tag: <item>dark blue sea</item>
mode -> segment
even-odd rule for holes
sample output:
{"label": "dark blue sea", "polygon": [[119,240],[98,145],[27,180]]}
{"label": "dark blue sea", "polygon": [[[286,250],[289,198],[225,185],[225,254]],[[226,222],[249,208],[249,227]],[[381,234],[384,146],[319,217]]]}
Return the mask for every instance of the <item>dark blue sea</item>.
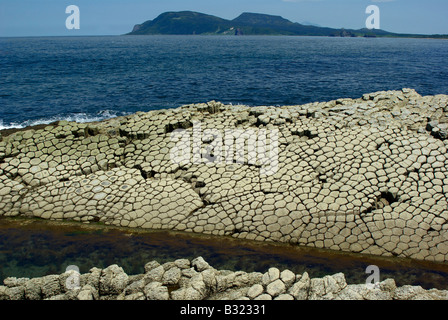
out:
{"label": "dark blue sea", "polygon": [[107,37],[53,37],[31,38],[0,38],[0,128],[19,127],[65,119],[83,122],[103,119],[135,112],[177,107],[184,104],[206,102],[212,100],[235,104],[258,105],[274,105],[297,104],[348,97],[355,98],[372,91],[413,88],[423,95],[448,94],[448,41],[427,39],[335,38],[318,37],[258,36],[111,36]]}

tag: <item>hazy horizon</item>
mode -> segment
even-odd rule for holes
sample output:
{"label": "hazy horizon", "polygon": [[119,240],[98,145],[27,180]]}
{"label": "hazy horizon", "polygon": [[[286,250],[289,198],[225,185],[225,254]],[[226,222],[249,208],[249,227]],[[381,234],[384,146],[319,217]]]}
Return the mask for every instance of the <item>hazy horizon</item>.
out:
{"label": "hazy horizon", "polygon": [[[448,34],[448,21],[445,14],[448,10],[448,2],[441,0],[430,0],[426,1],[416,0],[305,0],[232,0],[226,1],[196,0],[187,2],[180,0],[163,1],[159,0],[134,0],[130,1],[120,0],[98,0],[94,2],[86,0],[63,2],[55,0],[42,0],[38,2],[30,0],[3,0],[0,6],[0,37],[51,36],[69,36],[120,35],[130,32],[135,24],[150,20],[167,11],[195,11],[216,16],[230,20],[235,18],[244,12],[250,12],[277,15],[294,22],[318,25],[324,27],[354,29],[360,29],[365,27],[365,21],[369,15],[364,12],[369,5],[376,5],[380,8],[381,18],[380,28],[387,31],[397,33],[422,34],[430,35],[435,34]],[[77,5],[80,10],[80,30],[68,30],[64,24],[69,15],[64,11],[68,5]]]}

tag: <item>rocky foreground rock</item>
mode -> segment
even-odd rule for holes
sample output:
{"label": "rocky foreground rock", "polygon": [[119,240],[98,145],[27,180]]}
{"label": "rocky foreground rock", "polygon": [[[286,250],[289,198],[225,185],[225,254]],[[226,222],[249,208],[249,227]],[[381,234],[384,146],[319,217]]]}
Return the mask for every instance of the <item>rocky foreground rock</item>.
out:
{"label": "rocky foreground rock", "polygon": [[319,278],[310,278],[307,272],[295,275],[292,271],[271,268],[265,273],[222,270],[217,270],[210,266],[201,256],[193,260],[181,259],[161,264],[156,261],[152,261],[146,264],[144,274],[128,276],[119,265],[112,265],[104,269],[92,268],[89,273],[80,274],[73,270],[62,274],[30,279],[24,278],[8,278],[4,280],[4,286],[0,286],[0,300],[176,300],[448,300],[448,291],[435,289],[426,290],[419,286],[405,286],[397,287],[393,279],[387,279],[369,287],[365,284],[347,284],[344,275],[340,273]]}
{"label": "rocky foreground rock", "polygon": [[[142,112],[97,123],[82,124],[64,121],[36,130],[30,129],[2,136],[0,143],[0,216],[24,216],[92,222],[135,228],[168,229],[266,241],[275,241],[327,249],[446,262],[448,258],[448,223],[447,196],[448,192],[447,113],[448,95],[423,96],[410,89],[395,91],[369,93],[358,99],[339,99],[334,101],[282,107],[226,105],[215,102],[185,106],[175,109]],[[183,128],[191,139],[176,135]],[[256,144],[246,143],[252,137],[260,138]],[[254,151],[263,157],[251,158],[250,150]],[[191,152],[192,159],[183,158]]]}

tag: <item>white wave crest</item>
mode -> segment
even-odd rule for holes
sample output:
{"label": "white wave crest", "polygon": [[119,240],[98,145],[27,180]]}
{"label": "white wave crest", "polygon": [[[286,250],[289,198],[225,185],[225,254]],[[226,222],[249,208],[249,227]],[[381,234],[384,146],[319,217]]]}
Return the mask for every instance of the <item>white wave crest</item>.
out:
{"label": "white wave crest", "polygon": [[48,118],[44,118],[31,120],[26,120],[20,123],[16,122],[12,122],[4,125],[4,121],[0,118],[0,130],[10,129],[17,128],[23,128],[43,124],[49,124],[58,121],[65,120],[70,122],[74,122],[83,123],[100,121],[117,117],[129,114],[129,113],[118,112],[109,110],[106,110],[95,113],[97,114],[77,113],[58,116],[53,116]]}

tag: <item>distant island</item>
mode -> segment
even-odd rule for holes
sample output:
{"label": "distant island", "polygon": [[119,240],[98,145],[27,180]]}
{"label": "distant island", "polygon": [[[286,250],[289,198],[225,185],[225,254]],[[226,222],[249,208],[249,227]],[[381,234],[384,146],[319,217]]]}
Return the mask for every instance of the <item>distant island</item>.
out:
{"label": "distant island", "polygon": [[232,20],[228,20],[215,16],[197,12],[187,11],[179,12],[167,12],[163,13],[153,20],[149,20],[141,24],[135,25],[132,31],[126,35],[279,35],[302,36],[352,37],[387,37],[418,38],[448,38],[448,35],[399,34],[377,29],[369,29],[365,28],[356,30],[343,28],[339,29],[323,27],[312,25],[306,25],[290,21],[280,16],[246,12]]}

